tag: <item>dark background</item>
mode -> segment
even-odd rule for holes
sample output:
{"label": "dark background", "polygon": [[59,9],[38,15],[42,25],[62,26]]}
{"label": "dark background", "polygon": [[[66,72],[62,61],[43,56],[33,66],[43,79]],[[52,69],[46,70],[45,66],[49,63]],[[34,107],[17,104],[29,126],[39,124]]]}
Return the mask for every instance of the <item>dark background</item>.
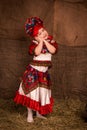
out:
{"label": "dark background", "polygon": [[44,24],[49,33],[49,34],[53,35],[55,40],[57,41],[59,45],[59,49],[57,54],[53,56],[52,63],[53,61],[53,66],[51,70],[50,69],[51,76],[53,83],[53,89],[52,87],[53,94],[56,99],[73,97],[74,98],[78,97],[82,100],[87,102],[87,0],[31,0],[1,0],[0,3],[0,97],[5,99],[9,98],[13,98],[17,89],[18,89],[20,81],[20,78],[25,70],[32,57],[28,55],[28,47],[30,43],[30,38],[27,37],[25,33],[24,26],[25,22],[28,17],[35,16],[40,17],[44,22]]}

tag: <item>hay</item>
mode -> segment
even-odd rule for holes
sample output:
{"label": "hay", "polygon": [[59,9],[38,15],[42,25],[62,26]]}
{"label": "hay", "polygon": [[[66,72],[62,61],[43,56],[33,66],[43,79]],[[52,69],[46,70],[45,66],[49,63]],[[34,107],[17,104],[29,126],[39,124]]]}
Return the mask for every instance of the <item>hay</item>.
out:
{"label": "hay", "polygon": [[27,111],[25,107],[23,107],[20,105],[14,105],[16,104],[12,101],[14,100],[8,100],[0,99],[0,130],[86,130],[87,128],[87,123],[81,118],[81,114],[84,110],[85,106],[85,103],[84,103],[78,99],[74,100],[75,99],[70,99],[55,101],[53,113],[47,116],[48,120],[44,120],[34,117],[34,120],[35,122],[31,124],[26,122]]}

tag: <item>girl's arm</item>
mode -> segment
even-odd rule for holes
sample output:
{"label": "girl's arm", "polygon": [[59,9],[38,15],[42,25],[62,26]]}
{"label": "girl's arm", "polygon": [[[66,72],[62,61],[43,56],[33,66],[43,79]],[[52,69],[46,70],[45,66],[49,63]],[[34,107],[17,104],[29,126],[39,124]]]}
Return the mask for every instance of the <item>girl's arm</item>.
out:
{"label": "girl's arm", "polygon": [[39,42],[36,48],[35,49],[35,55],[39,55],[41,53],[43,46],[43,40],[39,39],[36,40],[39,41]]}
{"label": "girl's arm", "polygon": [[49,42],[45,40],[44,41],[44,42],[46,46],[50,53],[54,54],[56,50],[56,49],[53,45],[49,44]]}

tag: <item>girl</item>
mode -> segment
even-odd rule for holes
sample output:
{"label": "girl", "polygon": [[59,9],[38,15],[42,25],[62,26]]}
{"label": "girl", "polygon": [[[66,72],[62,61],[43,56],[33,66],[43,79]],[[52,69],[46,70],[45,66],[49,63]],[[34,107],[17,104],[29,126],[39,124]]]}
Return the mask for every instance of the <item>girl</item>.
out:
{"label": "girl", "polygon": [[30,17],[32,18],[28,18],[25,24],[25,28],[26,32],[28,35],[33,37],[34,39],[32,42],[29,47],[29,54],[35,55],[34,56],[32,62],[27,66],[26,70],[23,75],[22,80],[20,84],[19,90],[18,90],[14,99],[14,100],[17,104],[21,104],[27,107],[28,112],[27,121],[28,122],[34,122],[33,117],[33,115],[32,110],[36,111],[36,116],[40,118],[46,119],[45,115],[52,112],[53,100],[52,96],[51,95],[51,83],[50,76],[48,72],[48,70],[51,66],[51,60],[52,54],[54,54],[57,50],[57,43],[53,40],[52,36],[49,36],[47,31],[46,30],[43,25],[43,23],[41,19],[37,17]]}

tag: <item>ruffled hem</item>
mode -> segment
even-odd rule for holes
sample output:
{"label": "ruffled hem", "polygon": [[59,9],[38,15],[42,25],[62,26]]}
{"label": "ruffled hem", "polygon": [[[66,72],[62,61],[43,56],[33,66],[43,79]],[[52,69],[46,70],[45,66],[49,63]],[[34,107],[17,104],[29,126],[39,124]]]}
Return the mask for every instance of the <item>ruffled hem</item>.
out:
{"label": "ruffled hem", "polygon": [[17,92],[15,98],[14,97],[14,102],[16,102],[18,104],[22,104],[22,105],[30,108],[34,110],[39,112],[40,114],[44,115],[48,114],[52,112],[53,102],[54,102],[52,96],[50,99],[50,104],[46,104],[45,106],[41,106],[40,103],[41,102],[38,102],[34,100],[33,100],[28,97],[24,95],[19,94],[19,92]]}

